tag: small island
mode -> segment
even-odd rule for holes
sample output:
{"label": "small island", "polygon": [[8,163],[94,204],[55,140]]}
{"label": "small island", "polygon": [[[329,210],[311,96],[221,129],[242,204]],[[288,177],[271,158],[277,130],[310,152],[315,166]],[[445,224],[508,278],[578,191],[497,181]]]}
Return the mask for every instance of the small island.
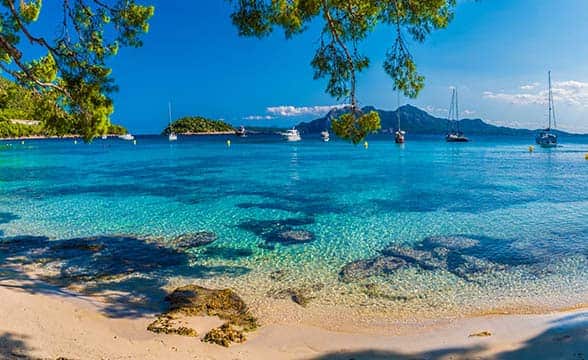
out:
{"label": "small island", "polygon": [[187,117],[181,118],[173,122],[163,130],[162,134],[165,135],[172,133],[184,135],[218,135],[235,134],[235,129],[229,124],[220,120],[209,119],[199,116],[195,116],[193,117]]}

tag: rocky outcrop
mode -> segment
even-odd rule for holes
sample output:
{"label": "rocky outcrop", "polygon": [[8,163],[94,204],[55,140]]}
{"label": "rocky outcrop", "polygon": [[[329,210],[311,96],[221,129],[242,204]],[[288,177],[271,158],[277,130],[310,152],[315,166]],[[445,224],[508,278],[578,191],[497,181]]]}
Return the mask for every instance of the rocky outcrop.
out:
{"label": "rocky outcrop", "polygon": [[[212,330],[204,336],[203,341],[216,343],[227,347],[232,342],[245,342],[245,332],[254,331],[258,326],[257,319],[251,314],[243,300],[231,289],[218,290],[205,288],[197,285],[188,285],[176,289],[165,298],[169,303],[169,310],[160,316],[148,327],[149,331],[180,334],[180,330],[171,326],[171,320],[182,316],[216,316],[227,322],[220,327]],[[181,330],[191,336],[192,332]]]}

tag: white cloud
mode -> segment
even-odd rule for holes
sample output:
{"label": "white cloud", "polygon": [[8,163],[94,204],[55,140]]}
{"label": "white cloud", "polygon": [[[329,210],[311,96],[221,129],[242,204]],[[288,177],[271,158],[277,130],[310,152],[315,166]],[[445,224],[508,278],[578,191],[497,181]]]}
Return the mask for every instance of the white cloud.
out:
{"label": "white cloud", "polygon": [[334,109],[340,109],[345,107],[349,105],[330,105],[328,106],[310,106],[304,107],[288,106],[284,106],[268,107],[267,112],[275,116],[290,117],[309,115],[323,115]]}
{"label": "white cloud", "polygon": [[427,105],[426,107],[425,105],[425,110],[429,113],[436,116],[443,117],[447,117],[448,113],[448,109],[440,108],[429,105]]}
{"label": "white cloud", "polygon": [[532,83],[520,86],[520,89],[525,91],[532,90],[539,86],[540,84],[538,82],[534,82]]}
{"label": "white cloud", "polygon": [[245,116],[244,120],[271,120],[275,118],[274,116],[268,115],[251,115],[246,117]]}
{"label": "white cloud", "polygon": [[476,112],[475,110],[471,110],[467,109],[462,111],[462,115],[467,116],[471,116],[477,113]]}
{"label": "white cloud", "polygon": [[[556,103],[561,103],[569,105],[588,107],[588,83],[579,81],[569,80],[571,81],[555,82],[552,87],[553,96]],[[528,105],[532,104],[543,105],[547,104],[548,90],[542,90],[540,91],[530,91],[519,93],[513,93],[484,91],[483,98],[505,102],[517,105]],[[528,90],[536,89],[534,88]]]}

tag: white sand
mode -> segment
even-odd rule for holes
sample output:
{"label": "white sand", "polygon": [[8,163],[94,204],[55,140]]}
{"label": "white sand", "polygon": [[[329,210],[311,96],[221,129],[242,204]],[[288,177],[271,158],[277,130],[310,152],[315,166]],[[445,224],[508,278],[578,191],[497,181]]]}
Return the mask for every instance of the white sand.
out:
{"label": "white sand", "polygon": [[[278,325],[266,324],[250,335],[247,343],[225,348],[204,343],[200,339],[171,335],[159,335],[148,332],[146,328],[152,317],[109,319],[100,310],[100,305],[89,299],[57,291],[32,294],[20,288],[22,282],[0,281],[0,359],[20,359],[24,358],[55,359],[59,357],[74,359],[350,359],[395,359],[399,358],[450,359],[494,358],[505,359],[585,359],[588,353],[588,309],[542,315],[517,315],[491,316],[456,320],[436,328],[419,327],[409,334],[394,336],[336,332],[300,325]],[[195,318],[189,322],[202,334],[221,323],[217,319]],[[488,337],[470,337],[468,335],[488,330],[493,335]]]}

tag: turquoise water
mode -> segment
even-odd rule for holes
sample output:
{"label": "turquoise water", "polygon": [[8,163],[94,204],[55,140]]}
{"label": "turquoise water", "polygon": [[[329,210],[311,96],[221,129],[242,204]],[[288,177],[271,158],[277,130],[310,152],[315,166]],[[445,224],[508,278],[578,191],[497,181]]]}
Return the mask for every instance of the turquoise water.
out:
{"label": "turquoise water", "polygon": [[[72,140],[18,141],[0,151],[0,235],[6,239],[22,236],[37,236],[55,240],[120,234],[167,244],[177,235],[202,231],[214,232],[218,238],[213,244],[188,250],[190,256],[157,268],[153,273],[141,267],[144,277],[159,275],[167,280],[161,286],[192,282],[235,287],[250,299],[263,298],[277,288],[318,284],[316,305],[360,306],[372,303],[393,308],[413,309],[446,305],[447,310],[475,304],[477,310],[498,305],[542,305],[565,306],[586,302],[588,288],[588,162],[583,157],[588,150],[588,137],[562,138],[563,147],[530,153],[526,150],[532,139],[476,138],[469,144],[447,144],[439,137],[412,138],[403,146],[397,146],[388,138],[371,138],[368,149],[336,141],[325,143],[315,139],[289,144],[269,135],[234,139],[228,148],[224,136],[181,138],[172,144],[159,137],[139,137],[137,145],[115,139],[99,140],[90,145],[74,144]],[[431,251],[429,238],[454,239],[474,240],[478,245],[463,253],[443,255],[443,265],[411,264],[395,269],[343,281],[339,271],[351,261],[377,258],[381,250],[393,243],[408,249]],[[279,233],[290,230],[303,232],[311,241],[299,244],[280,244]],[[130,256],[142,256],[143,263],[158,258],[157,251],[129,247]],[[366,299],[366,284],[377,284],[378,294]]]}

